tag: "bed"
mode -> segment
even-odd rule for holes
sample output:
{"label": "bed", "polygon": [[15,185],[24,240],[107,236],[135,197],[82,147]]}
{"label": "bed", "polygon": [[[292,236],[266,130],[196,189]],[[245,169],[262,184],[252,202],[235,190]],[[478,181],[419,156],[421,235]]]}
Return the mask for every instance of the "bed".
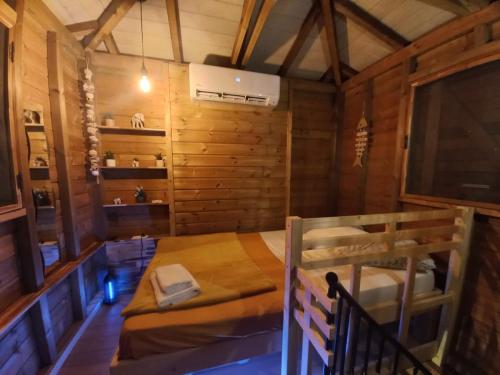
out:
{"label": "bed", "polygon": [[[276,290],[249,297],[213,305],[183,310],[147,314],[126,318],[121,332],[119,348],[110,368],[112,374],[158,373],[173,374],[190,372],[251,357],[280,351],[282,343],[283,302],[290,287],[285,279],[285,249],[288,242],[286,230],[258,233],[238,234],[238,239],[251,259],[275,282]],[[395,307],[404,294],[405,271],[370,267],[360,267],[360,302],[372,310],[373,314],[383,322],[396,320],[399,316],[395,308],[386,309],[388,305]],[[428,271],[416,274],[413,293],[417,296],[435,295],[433,271]],[[343,265],[335,268],[345,286],[350,288],[351,270],[349,266]],[[321,285],[322,275],[333,267],[321,267],[310,272],[309,276],[317,280],[321,288],[327,288]],[[326,233],[320,231],[305,241],[318,239]],[[351,230],[358,231],[357,235],[366,232],[347,228],[349,234]]]}

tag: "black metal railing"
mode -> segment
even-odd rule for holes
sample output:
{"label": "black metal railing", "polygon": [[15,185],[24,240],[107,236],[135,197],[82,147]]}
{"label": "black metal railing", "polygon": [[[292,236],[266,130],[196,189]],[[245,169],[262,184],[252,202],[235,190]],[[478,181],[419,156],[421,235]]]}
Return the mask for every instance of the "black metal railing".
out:
{"label": "black metal railing", "polygon": [[[329,272],[326,276],[326,280],[329,286],[328,297],[337,300],[336,314],[328,314],[327,319],[328,324],[335,326],[335,339],[326,341],[326,349],[333,352],[333,363],[331,367],[324,366],[324,374],[352,374],[356,373],[367,374],[369,369],[374,369],[376,373],[380,373],[384,361],[391,368],[387,369],[393,374],[397,374],[403,361],[407,364],[406,368],[413,368],[413,374],[431,375],[430,371],[410,352],[369,315],[340,283],[335,273]],[[358,358],[359,339],[364,339],[362,358]]]}

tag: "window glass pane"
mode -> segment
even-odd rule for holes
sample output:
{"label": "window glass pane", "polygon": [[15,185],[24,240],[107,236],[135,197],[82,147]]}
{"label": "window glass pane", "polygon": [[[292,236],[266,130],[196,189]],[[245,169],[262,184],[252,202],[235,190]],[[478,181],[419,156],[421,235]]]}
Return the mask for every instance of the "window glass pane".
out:
{"label": "window glass pane", "polygon": [[407,193],[463,200],[500,204],[500,62],[493,62],[452,75],[417,88],[415,92],[406,189]]}
{"label": "window glass pane", "polygon": [[8,29],[4,26],[0,24],[0,182],[0,206],[16,203],[16,194],[14,182],[14,177],[12,163],[12,152],[10,140],[10,135],[8,117],[8,104],[7,100],[8,96],[7,77],[8,45]]}

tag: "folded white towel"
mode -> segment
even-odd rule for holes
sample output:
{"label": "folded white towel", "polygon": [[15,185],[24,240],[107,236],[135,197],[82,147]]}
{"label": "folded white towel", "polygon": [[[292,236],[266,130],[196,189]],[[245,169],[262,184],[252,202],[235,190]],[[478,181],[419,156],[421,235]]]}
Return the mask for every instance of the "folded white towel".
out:
{"label": "folded white towel", "polygon": [[162,308],[179,304],[197,296],[201,293],[201,290],[198,283],[193,279],[192,286],[179,292],[171,294],[164,293],[159,286],[158,279],[156,271],[153,271],[150,275],[150,279],[158,306]]}
{"label": "folded white towel", "polygon": [[159,286],[163,292],[170,295],[191,288],[194,284],[196,282],[194,278],[186,268],[180,264],[173,264],[169,265],[161,266],[155,269]]}

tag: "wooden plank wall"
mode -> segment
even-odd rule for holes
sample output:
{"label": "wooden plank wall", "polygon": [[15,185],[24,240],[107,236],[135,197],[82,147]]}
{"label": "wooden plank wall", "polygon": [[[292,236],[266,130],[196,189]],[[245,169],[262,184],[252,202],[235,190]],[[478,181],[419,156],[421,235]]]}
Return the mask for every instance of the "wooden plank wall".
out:
{"label": "wooden plank wall", "polygon": [[22,283],[16,250],[16,239],[15,226],[13,222],[8,222],[0,224],[0,313],[6,309],[13,302],[22,295],[23,290]]}
{"label": "wooden plank wall", "polygon": [[13,374],[34,375],[38,373],[40,366],[40,362],[39,355],[33,331],[32,324],[29,314],[25,314],[20,320],[10,331],[9,333],[0,338],[0,374]]}
{"label": "wooden plank wall", "polygon": [[170,80],[173,163],[174,173],[176,234],[185,234],[234,231],[257,231],[284,228],[285,190],[286,129],[288,104],[287,81],[282,80],[280,102],[274,110],[252,106],[234,105],[204,102],[195,103],[190,100],[189,93],[188,65],[169,64]]}
{"label": "wooden plank wall", "polygon": [[[390,212],[398,208],[414,210],[416,206],[398,205],[398,195],[389,193],[393,191],[399,191],[399,182],[394,173],[394,169],[401,161],[401,152],[395,148],[398,141],[398,116],[404,118],[404,113],[400,113],[400,98],[404,81],[404,65],[401,64],[374,76],[366,75],[366,82],[346,86],[342,142],[343,146],[339,152],[341,171],[339,187],[338,214],[343,215],[361,213]],[[484,216],[477,219],[457,327],[447,363],[447,369],[450,373],[471,374],[481,373],[488,374],[496,374],[500,371],[498,359],[498,338],[500,334],[500,317],[498,304],[500,257],[500,221],[496,218]],[[473,31],[461,33],[450,41],[416,57],[416,72],[435,67],[459,57],[461,53],[470,51],[480,45]],[[355,126],[362,116],[366,85],[370,80],[373,88],[371,106],[373,112],[372,125],[372,142],[369,150],[366,169],[362,170],[353,167]],[[491,37],[493,41],[500,39],[500,22],[491,25]],[[413,62],[406,62],[410,67]]]}
{"label": "wooden plank wall", "polygon": [[71,289],[71,284],[69,278],[67,278],[47,294],[47,297],[50,314],[50,318],[51,322],[50,326],[57,346],[60,347],[64,341],[65,337],[75,320],[73,309]]}
{"label": "wooden plank wall", "polygon": [[[145,115],[145,128],[166,129],[170,117],[169,110],[168,64],[148,58],[146,65],[153,85],[151,93],[146,94],[139,91],[138,82],[142,62],[140,58],[96,53],[91,57],[95,75],[96,95],[96,113],[101,123],[106,113],[112,113],[117,127],[131,128],[130,120],[135,113],[140,112]],[[103,171],[102,197],[104,204],[113,204],[113,197],[121,197],[123,203],[134,204],[134,192],[137,185],[143,186],[147,194],[147,200],[158,199],[169,202],[167,173],[158,170],[144,171],[124,170]],[[136,235],[147,233],[151,235],[169,234],[169,212],[166,206],[138,206],[134,207],[106,208],[108,223],[108,238]],[[118,167],[130,167],[134,157],[138,158],[141,167],[154,167],[154,155],[161,152],[164,156],[169,152],[170,136],[126,134],[120,134],[101,132],[101,154],[108,150],[114,152]]]}
{"label": "wooden plank wall", "polygon": [[320,217],[333,215],[335,208],[335,199],[331,185],[334,171],[334,151],[336,135],[335,119],[336,115],[334,106],[335,96],[331,93],[325,93],[317,91],[309,91],[298,89],[292,89],[290,110],[292,114],[292,142],[291,151],[290,214],[305,217]]}

